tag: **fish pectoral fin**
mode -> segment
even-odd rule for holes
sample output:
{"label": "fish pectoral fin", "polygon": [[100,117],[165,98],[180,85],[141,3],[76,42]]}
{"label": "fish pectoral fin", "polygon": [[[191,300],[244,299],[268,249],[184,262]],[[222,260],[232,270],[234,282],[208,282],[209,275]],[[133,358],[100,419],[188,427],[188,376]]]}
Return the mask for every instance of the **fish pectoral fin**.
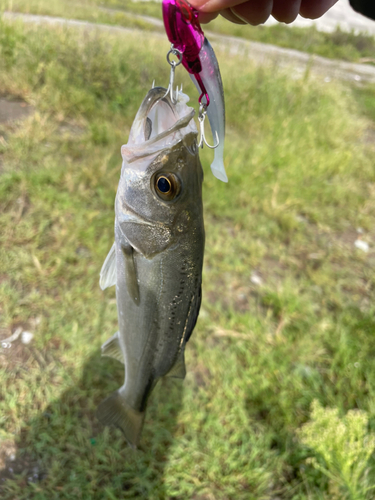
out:
{"label": "fish pectoral fin", "polygon": [[139,305],[140,294],[139,293],[139,288],[135,263],[134,258],[134,248],[130,244],[124,245],[122,242],[121,247],[123,256],[125,260],[125,281],[129,295],[136,304]]}
{"label": "fish pectoral fin", "polygon": [[145,412],[140,412],[132,408],[124,399],[119,390],[117,390],[100,404],[97,410],[97,416],[101,423],[105,425],[114,425],[119,428],[124,434],[127,441],[132,448],[137,448],[140,438],[144,420]]}
{"label": "fish pectoral fin", "polygon": [[124,359],[122,351],[120,346],[119,339],[119,332],[117,332],[101,346],[101,355],[113,358],[119,361],[124,364]]}
{"label": "fish pectoral fin", "polygon": [[116,261],[115,242],[111,248],[103,264],[100,274],[100,282],[99,280],[100,288],[103,290],[116,284]]}
{"label": "fish pectoral fin", "polygon": [[170,377],[184,379],[186,375],[185,357],[184,350],[179,353],[177,360],[170,370],[165,376]]}
{"label": "fish pectoral fin", "polygon": [[[139,303],[139,288],[137,279],[134,259],[133,255],[134,251],[133,247],[129,244],[122,244],[121,245],[123,255],[125,259],[125,273],[126,283],[129,294],[136,303]],[[102,290],[115,285],[117,281],[116,258],[116,248],[114,242],[103,264],[100,274],[100,279],[99,283]]]}

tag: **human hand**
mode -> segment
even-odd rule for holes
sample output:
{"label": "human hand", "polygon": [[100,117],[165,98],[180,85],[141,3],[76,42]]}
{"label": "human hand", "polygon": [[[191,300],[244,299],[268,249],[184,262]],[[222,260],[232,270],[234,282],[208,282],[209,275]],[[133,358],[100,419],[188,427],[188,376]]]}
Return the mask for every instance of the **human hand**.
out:
{"label": "human hand", "polygon": [[279,22],[289,23],[293,22],[296,18],[298,14],[306,18],[315,19],[322,16],[326,12],[338,1],[336,0],[189,0],[192,6],[196,8],[199,12],[199,21],[202,23],[208,23],[220,14],[232,23],[257,25],[265,22],[271,14]]}

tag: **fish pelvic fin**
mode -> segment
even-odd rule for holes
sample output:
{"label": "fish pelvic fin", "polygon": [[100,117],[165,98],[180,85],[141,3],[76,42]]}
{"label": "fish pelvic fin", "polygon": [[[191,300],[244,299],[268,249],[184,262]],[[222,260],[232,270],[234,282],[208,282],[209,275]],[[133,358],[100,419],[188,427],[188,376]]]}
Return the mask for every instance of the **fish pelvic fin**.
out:
{"label": "fish pelvic fin", "polygon": [[116,259],[115,242],[111,248],[103,264],[100,274],[100,288],[103,290],[116,284]]}
{"label": "fish pelvic fin", "polygon": [[177,359],[175,363],[170,370],[166,375],[168,377],[184,379],[186,375],[185,357],[184,350],[182,350],[179,354]]}
{"label": "fish pelvic fin", "polygon": [[104,356],[113,358],[119,361],[124,364],[124,357],[120,346],[119,337],[119,332],[116,332],[113,336],[106,341],[101,347],[101,355]]}
{"label": "fish pelvic fin", "polygon": [[113,425],[119,428],[123,433],[129,445],[134,449],[138,447],[144,422],[145,412],[139,412],[133,409],[124,399],[119,390],[117,390],[99,405],[97,411],[97,417],[103,425]]}

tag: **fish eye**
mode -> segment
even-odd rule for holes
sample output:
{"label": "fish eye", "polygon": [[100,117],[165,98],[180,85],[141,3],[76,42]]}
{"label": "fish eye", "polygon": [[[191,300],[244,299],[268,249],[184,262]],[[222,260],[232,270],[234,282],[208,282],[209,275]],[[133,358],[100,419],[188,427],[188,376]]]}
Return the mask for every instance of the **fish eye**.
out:
{"label": "fish eye", "polygon": [[170,190],[171,192],[172,186],[170,181],[167,177],[161,176],[160,176],[157,181],[157,190],[164,194],[169,194]]}
{"label": "fish eye", "polygon": [[156,176],[154,181],[154,185],[156,193],[162,200],[167,201],[171,201],[175,199],[178,195],[180,191],[181,187],[181,183],[177,176],[171,173],[161,173]]}

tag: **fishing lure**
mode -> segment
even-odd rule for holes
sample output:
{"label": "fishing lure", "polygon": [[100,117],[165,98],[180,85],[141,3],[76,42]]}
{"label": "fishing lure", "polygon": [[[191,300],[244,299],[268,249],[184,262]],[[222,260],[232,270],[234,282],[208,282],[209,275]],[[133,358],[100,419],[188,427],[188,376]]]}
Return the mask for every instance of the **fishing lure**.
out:
{"label": "fishing lure", "polygon": [[[223,160],[225,131],[225,108],[223,87],[218,62],[212,47],[202,31],[198,18],[198,11],[191,6],[186,0],[163,0],[162,6],[165,29],[172,46],[166,58],[171,67],[171,76],[168,90],[173,101],[173,85],[175,68],[182,63],[200,94],[199,101],[200,106],[198,118],[200,126],[200,135],[199,146],[202,147],[204,143],[210,148],[215,149],[214,160],[211,165],[212,173],[221,181],[228,182]],[[216,139],[216,144],[210,147],[204,135],[204,122],[207,113],[213,137]],[[177,56],[178,62],[171,60],[171,54]]]}

